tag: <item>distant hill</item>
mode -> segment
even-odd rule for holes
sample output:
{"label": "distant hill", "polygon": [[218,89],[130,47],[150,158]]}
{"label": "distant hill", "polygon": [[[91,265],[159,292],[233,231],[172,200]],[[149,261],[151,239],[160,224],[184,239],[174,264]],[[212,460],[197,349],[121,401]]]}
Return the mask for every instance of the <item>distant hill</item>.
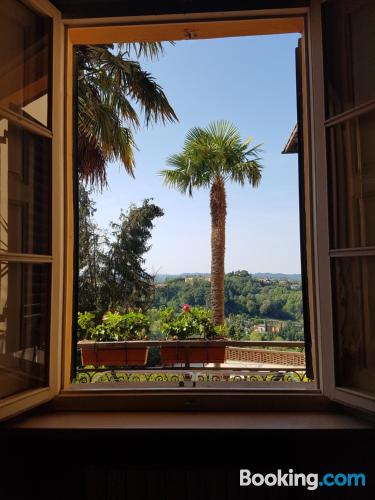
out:
{"label": "distant hill", "polygon": [[180,278],[193,277],[209,277],[211,273],[181,273],[179,274],[159,274],[155,277],[155,281],[158,282],[163,282],[172,280]]}
{"label": "distant hill", "polygon": [[[258,273],[251,275],[245,269],[226,273],[224,285],[224,301],[225,315],[228,321],[238,326],[237,332],[240,337],[247,328],[256,321],[261,323],[270,320],[288,322],[282,328],[289,326],[292,330],[284,331],[282,338],[290,340],[303,340],[303,321],[302,287],[299,275],[295,274],[290,275],[283,273]],[[153,308],[158,309],[168,307],[179,313],[184,303],[194,307],[210,308],[211,302],[211,286],[208,273],[182,273],[177,275],[168,275],[160,276],[164,281],[156,284]]]}
{"label": "distant hill", "polygon": [[[301,281],[301,274],[269,273],[250,273],[254,278],[263,279],[278,280],[297,281]],[[178,278],[195,277],[193,276],[200,277],[209,277],[211,273],[181,273],[179,274],[158,274],[156,277],[156,282],[160,282],[159,283],[172,280]]]}
{"label": "distant hill", "polygon": [[301,281],[301,275],[299,274],[293,274],[273,273],[253,273],[252,276],[256,278],[268,279],[275,280],[280,280],[297,281]]}

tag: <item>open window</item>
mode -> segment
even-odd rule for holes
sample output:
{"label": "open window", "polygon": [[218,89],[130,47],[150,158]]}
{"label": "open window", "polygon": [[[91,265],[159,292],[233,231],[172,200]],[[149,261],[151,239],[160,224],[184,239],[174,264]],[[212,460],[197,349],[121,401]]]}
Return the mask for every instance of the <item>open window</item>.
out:
{"label": "open window", "polygon": [[[69,286],[74,286],[75,298],[72,303],[73,332],[71,366],[66,367],[66,390],[83,390],[102,391],[108,388],[105,383],[112,383],[111,389],[124,390],[143,379],[138,389],[161,388],[170,382],[171,387],[203,387],[206,381],[213,387],[224,389],[237,384],[227,385],[229,381],[242,383],[241,388],[253,389],[260,382],[265,382],[264,388],[271,389],[269,382],[274,381],[276,386],[287,389],[310,390],[315,389],[312,362],[309,363],[309,377],[306,378],[303,327],[299,326],[303,336],[296,340],[272,339],[288,322],[280,320],[264,322],[256,327],[269,334],[269,341],[241,340],[222,341],[220,348],[198,340],[194,345],[189,341],[164,342],[159,339],[151,339],[137,343],[123,345],[91,343],[80,339],[78,356],[75,332],[77,331],[76,316],[78,267],[76,257],[78,253],[77,228],[78,211],[76,194],[77,178],[77,162],[71,167],[71,198],[75,204],[75,251],[70,253],[68,268],[75,267],[75,277]],[[71,75],[77,75],[79,70],[74,54],[78,47],[101,43],[146,41],[155,42],[170,40],[187,40],[184,45],[199,44],[199,39],[211,39],[227,37],[301,33],[304,38],[304,16],[286,17],[224,21],[186,23],[182,25],[171,23],[167,26],[154,25],[149,29],[145,26],[89,28],[69,28],[70,45],[68,49]],[[298,77],[298,96],[300,112],[299,135],[300,157],[304,141],[308,152],[309,128],[306,106],[308,102],[305,44],[300,42],[297,73]],[[309,160],[308,154],[300,163],[302,217],[311,212],[308,205],[310,185],[308,174]],[[301,244],[304,271],[312,273],[311,252],[311,223],[305,225]],[[142,348],[160,352],[161,364],[144,367],[147,353],[137,360],[138,369],[134,369],[131,355]],[[309,331],[310,322],[307,312],[310,306],[308,298],[307,278],[304,277],[305,304],[305,331]],[[299,283],[282,282],[280,277],[280,282],[272,285],[300,291]],[[71,88],[73,109],[77,103],[74,84]],[[73,129],[77,114],[70,110]],[[81,383],[81,387],[71,386],[70,373],[75,383]],[[260,284],[265,287],[270,284],[264,277]],[[114,370],[109,369],[111,354]],[[67,340],[72,330],[67,320],[70,329],[66,336]],[[211,348],[216,350],[215,356],[211,355]],[[311,352],[311,342],[308,342],[308,351]],[[74,226],[71,218],[68,226]],[[82,49],[78,49],[78,54],[83,53]],[[78,359],[78,372],[75,365]],[[293,84],[291,94],[295,90]]]}
{"label": "open window", "polygon": [[374,315],[375,291],[374,279],[375,271],[375,234],[374,230],[375,202],[375,155],[374,148],[375,126],[375,34],[373,29],[375,21],[375,5],[372,1],[330,0],[323,5],[323,36],[325,103],[325,125],[327,148],[327,162],[329,217],[329,263],[331,272],[333,347],[333,357],[331,379],[331,393],[336,399],[354,405],[359,404],[368,409],[374,409],[375,385],[375,319]]}
{"label": "open window", "polygon": [[59,345],[61,329],[61,293],[62,273],[60,268],[63,224],[57,186],[62,180],[62,163],[58,153],[61,149],[58,98],[56,94],[61,87],[57,82],[59,67],[58,13],[53,8],[41,9],[36,1],[33,6],[24,3],[5,0],[0,4],[0,23],[2,35],[2,48],[0,58],[0,159],[1,185],[0,204],[1,210],[0,231],[0,409],[6,416],[47,400],[58,392]]}

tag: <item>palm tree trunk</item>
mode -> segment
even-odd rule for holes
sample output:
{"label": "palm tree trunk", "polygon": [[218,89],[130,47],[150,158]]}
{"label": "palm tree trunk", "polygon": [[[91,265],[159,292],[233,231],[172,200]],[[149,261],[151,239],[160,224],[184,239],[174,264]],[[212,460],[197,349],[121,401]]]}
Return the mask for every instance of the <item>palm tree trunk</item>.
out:
{"label": "palm tree trunk", "polygon": [[212,185],[210,195],[211,223],[211,301],[212,317],[214,325],[224,325],[224,269],[225,247],[225,232],[226,210],[226,196],[224,182],[220,177],[216,177]]}

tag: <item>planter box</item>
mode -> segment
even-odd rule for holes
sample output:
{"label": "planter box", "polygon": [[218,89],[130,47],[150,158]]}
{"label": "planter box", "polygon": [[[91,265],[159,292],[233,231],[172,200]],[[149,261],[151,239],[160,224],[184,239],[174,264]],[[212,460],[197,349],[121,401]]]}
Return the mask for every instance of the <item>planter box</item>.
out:
{"label": "planter box", "polygon": [[225,345],[185,346],[184,345],[178,346],[161,346],[160,350],[161,356],[161,362],[164,366],[177,364],[196,363],[200,363],[204,364],[209,363],[224,363],[225,359],[226,347]]}
{"label": "planter box", "polygon": [[122,367],[127,366],[145,366],[147,362],[148,346],[140,347],[138,341],[136,346],[132,347],[130,342],[87,342],[83,341],[78,343],[81,353],[82,365],[94,365],[95,367],[103,365],[108,366]]}

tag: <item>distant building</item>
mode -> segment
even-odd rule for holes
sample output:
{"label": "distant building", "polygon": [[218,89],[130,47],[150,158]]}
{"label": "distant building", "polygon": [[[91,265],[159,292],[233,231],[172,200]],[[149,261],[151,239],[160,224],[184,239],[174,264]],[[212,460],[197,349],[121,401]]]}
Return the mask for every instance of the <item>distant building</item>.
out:
{"label": "distant building", "polygon": [[258,279],[262,284],[269,285],[273,283],[273,281],[269,278],[258,278]]}
{"label": "distant building", "polygon": [[265,333],[266,331],[266,324],[258,324],[260,325],[255,325],[253,329],[253,331],[260,333]]}
{"label": "distant building", "polygon": [[285,326],[285,322],[278,320],[268,320],[265,322],[266,332],[270,333],[275,334],[279,333],[284,327]]}
{"label": "distant building", "polygon": [[206,276],[195,276],[191,277],[185,277],[185,283],[192,283],[195,281],[203,281],[210,282],[211,280],[211,278]]}

